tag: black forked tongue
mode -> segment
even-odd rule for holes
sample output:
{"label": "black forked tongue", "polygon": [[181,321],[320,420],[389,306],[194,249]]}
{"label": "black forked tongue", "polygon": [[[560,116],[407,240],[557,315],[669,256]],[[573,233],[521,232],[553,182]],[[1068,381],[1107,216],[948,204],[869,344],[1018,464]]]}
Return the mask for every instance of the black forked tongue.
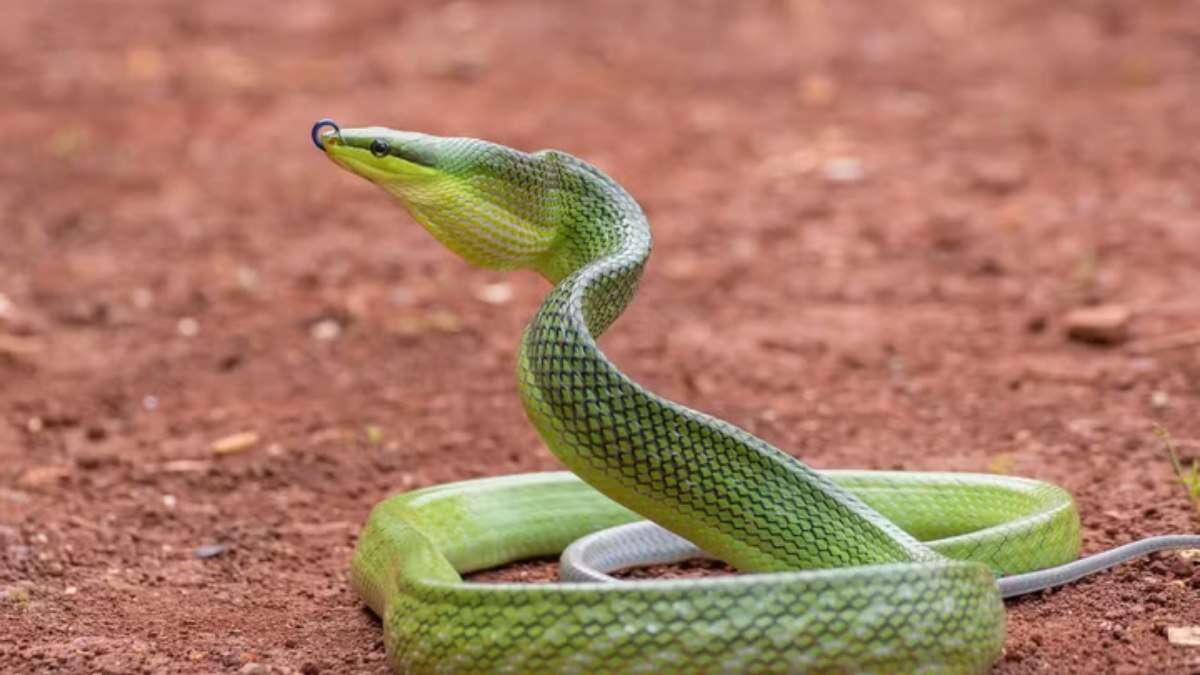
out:
{"label": "black forked tongue", "polygon": [[340,139],[340,127],[331,118],[323,118],[314,124],[311,131],[311,138],[314,144],[319,150],[324,151],[325,149],[321,139],[320,131],[326,127],[332,128],[334,134]]}

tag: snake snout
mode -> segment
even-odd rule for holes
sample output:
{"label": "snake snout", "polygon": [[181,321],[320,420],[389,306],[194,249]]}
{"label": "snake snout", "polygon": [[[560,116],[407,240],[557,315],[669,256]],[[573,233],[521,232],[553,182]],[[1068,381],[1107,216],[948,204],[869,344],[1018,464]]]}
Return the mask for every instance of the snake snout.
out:
{"label": "snake snout", "polygon": [[[314,144],[319,150],[324,151],[324,139],[331,135],[335,136],[340,142],[341,138],[341,132],[340,128],[336,122],[329,118],[323,118],[315,123],[311,130],[311,138]],[[330,127],[333,131],[329,134],[322,135],[321,132],[325,127]]]}

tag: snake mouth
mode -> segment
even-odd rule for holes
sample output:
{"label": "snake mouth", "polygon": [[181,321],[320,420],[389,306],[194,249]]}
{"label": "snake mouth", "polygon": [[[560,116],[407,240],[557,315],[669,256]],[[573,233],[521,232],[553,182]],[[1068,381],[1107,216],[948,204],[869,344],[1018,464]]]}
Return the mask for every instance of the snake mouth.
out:
{"label": "snake mouth", "polygon": [[345,137],[339,125],[330,118],[322,118],[312,125],[310,136],[313,144],[333,161],[344,168],[373,182],[382,183],[393,177],[391,173],[380,166],[376,158],[372,158],[358,148]]}
{"label": "snake mouth", "polygon": [[[341,130],[338,124],[330,118],[323,118],[315,123],[312,128],[310,133],[312,141],[319,151],[326,151],[326,144],[342,142]],[[331,132],[322,134],[322,131],[326,128],[332,128]]]}
{"label": "snake mouth", "polygon": [[325,150],[329,158],[335,163],[363,178],[386,187],[393,183],[399,182],[402,178],[398,174],[383,167],[368,154],[340,141],[331,134],[327,134],[324,140],[326,144]]}

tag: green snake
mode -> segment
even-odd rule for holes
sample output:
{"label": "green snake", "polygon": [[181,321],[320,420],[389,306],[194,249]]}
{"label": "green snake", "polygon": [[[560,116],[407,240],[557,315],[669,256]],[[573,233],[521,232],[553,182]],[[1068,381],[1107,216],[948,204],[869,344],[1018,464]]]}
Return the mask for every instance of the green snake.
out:
{"label": "green snake", "polygon": [[[518,359],[519,392],[527,414],[553,454],[572,472],[517,475],[447,484],[392,496],[374,508],[358,541],[350,570],[354,588],[382,620],[389,662],[400,673],[480,673],[978,672],[987,669],[1001,654],[1005,631],[1002,585],[1015,578],[1006,595],[1064,582],[1117,561],[1075,561],[1080,547],[1079,515],[1070,494],[1055,485],[1019,478],[970,474],[891,472],[818,472],[735,425],[660,397],[623,374],[595,343],[631,300],[652,247],[648,222],[635,200],[613,180],[588,163],[560,151],[523,152],[479,139],[441,137],[377,127],[346,129],[324,119],[312,127],[312,141],[336,164],[382,187],[439,241],[469,262],[488,269],[537,271],[554,285],[523,334]],[[604,571],[632,562],[673,559],[701,552],[717,557],[744,573],[728,577],[607,583]],[[554,555],[587,534],[564,558],[564,571],[593,581],[531,585],[469,583],[461,575],[530,557]],[[1187,537],[1143,545],[1135,552],[1200,543]],[[601,531],[645,518],[678,536],[645,525],[606,533]]]}

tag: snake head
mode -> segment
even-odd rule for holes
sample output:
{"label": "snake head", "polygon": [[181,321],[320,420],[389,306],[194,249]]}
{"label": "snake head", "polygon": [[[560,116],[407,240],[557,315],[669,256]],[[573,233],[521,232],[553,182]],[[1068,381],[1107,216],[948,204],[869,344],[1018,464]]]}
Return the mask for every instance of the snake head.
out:
{"label": "snake head", "polygon": [[312,140],[335,164],[380,186],[405,206],[411,215],[442,243],[472,264],[489,269],[514,269],[535,266],[554,243],[558,226],[548,215],[549,172],[543,161],[536,156],[476,139],[442,137],[378,127],[341,129],[329,119],[318,121],[312,129]]}

